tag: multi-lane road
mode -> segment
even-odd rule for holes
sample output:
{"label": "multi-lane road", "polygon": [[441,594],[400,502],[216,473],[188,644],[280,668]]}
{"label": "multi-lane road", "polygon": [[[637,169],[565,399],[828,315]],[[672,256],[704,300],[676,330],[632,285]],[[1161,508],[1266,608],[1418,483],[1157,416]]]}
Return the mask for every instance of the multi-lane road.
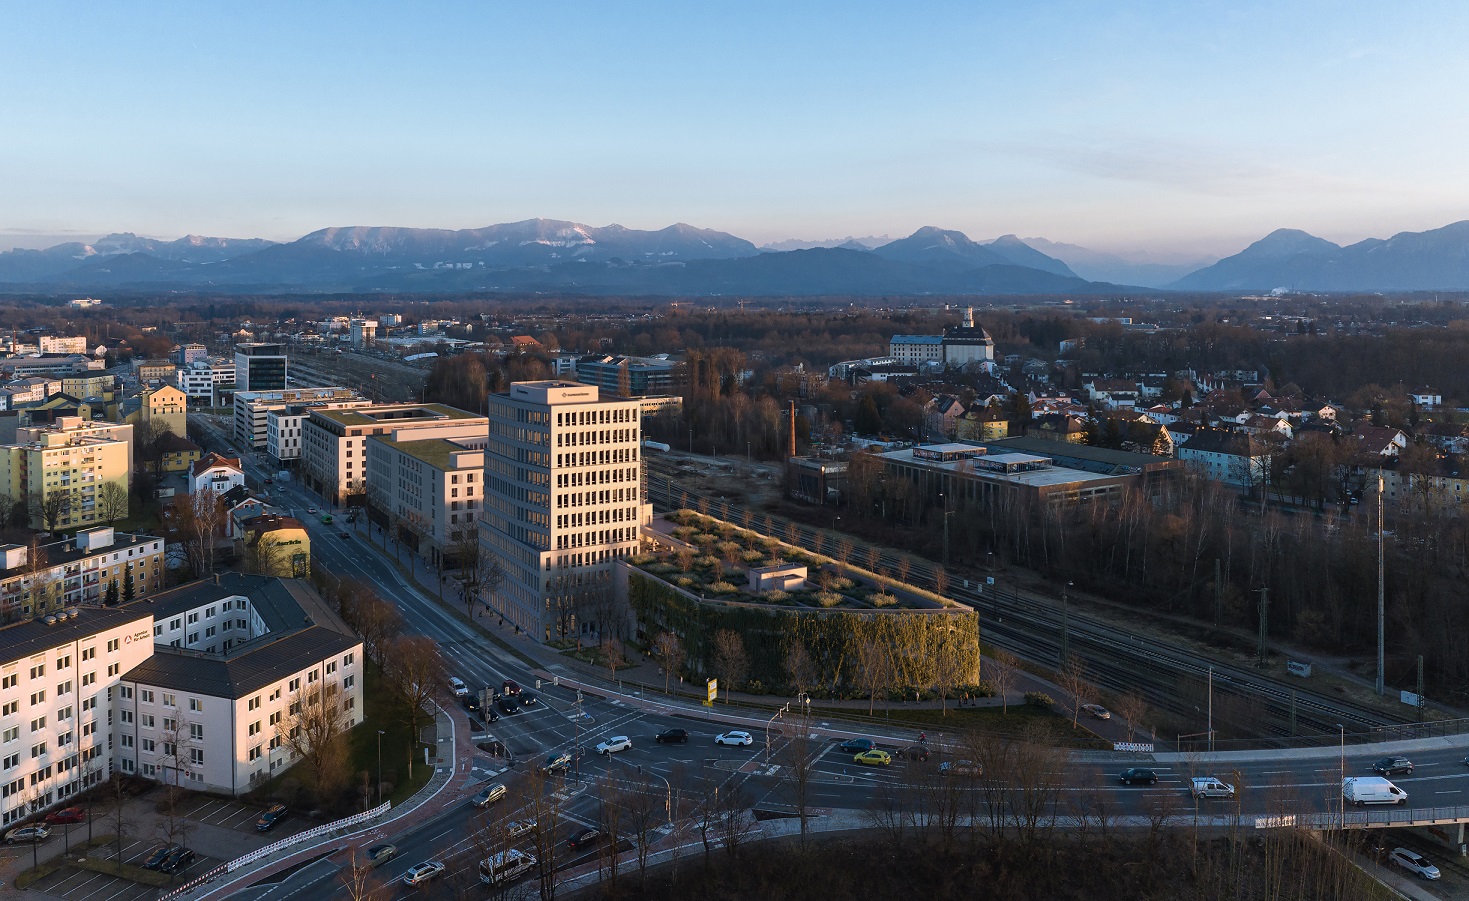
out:
{"label": "multi-lane road", "polygon": [[[713,721],[696,705],[670,704],[660,697],[577,695],[575,691],[546,682],[538,692],[541,704],[488,725],[470,719],[462,709],[452,710],[459,727],[502,742],[511,760],[480,750],[470,762],[475,787],[500,782],[510,788],[506,797],[482,812],[470,804],[470,791],[450,785],[465,796],[428,820],[398,833],[390,823],[374,841],[395,843],[400,853],[377,871],[382,878],[397,879],[413,864],[434,858],[448,863],[451,878],[473,882],[499,820],[526,817],[549,795],[557,799],[556,868],[574,869],[596,859],[597,850],[570,851],[564,841],[573,831],[603,821],[609,797],[634,792],[651,796],[654,808],[686,824],[699,806],[720,797],[768,816],[789,815],[804,790],[804,807],[821,812],[870,808],[892,788],[908,789],[933,775],[942,760],[956,760],[965,753],[936,736],[930,742],[934,755],[926,764],[898,758],[885,767],[860,766],[830,737],[802,738],[825,723],[786,721],[767,746],[763,728],[750,726],[756,742],[750,747],[717,747],[714,736],[730,727]],[[1328,750],[1230,755],[1164,755],[1136,762],[1156,770],[1157,786],[1121,787],[1116,775],[1129,761],[1111,755],[1058,757],[1051,785],[1057,814],[1067,814],[1072,799],[1104,797],[1115,815],[1187,814],[1196,808],[1187,788],[1193,776],[1213,775],[1238,787],[1238,801],[1198,801],[1201,813],[1253,816],[1338,810],[1341,774],[1364,775],[1384,752],[1372,746],[1347,747],[1344,756]],[[478,631],[410,584],[370,537],[364,522],[343,537],[343,519],[328,527],[303,511],[322,502],[289,481],[271,486],[275,501],[299,511],[312,536],[314,564],[332,573],[364,580],[403,611],[406,627],[439,643],[448,669],[475,690],[513,679],[530,688],[537,684],[535,666]],[[1447,740],[1435,749],[1413,751],[1415,772],[1393,780],[1409,793],[1411,807],[1469,806],[1469,767],[1463,762],[1466,750]],[[273,884],[251,887],[235,894],[244,901],[317,898],[343,893],[341,855],[334,855],[304,867]],[[574,772],[543,779],[534,773],[549,754],[584,748]],[[633,747],[608,759],[589,751],[599,740],[614,735],[631,736]],[[909,731],[872,734],[880,746],[895,750],[915,744]],[[675,726],[690,732],[688,744],[656,745],[653,735]],[[649,834],[654,849],[690,839],[687,830]],[[264,459],[246,455],[246,469],[254,481],[271,475]],[[965,787],[979,805],[982,788]]]}

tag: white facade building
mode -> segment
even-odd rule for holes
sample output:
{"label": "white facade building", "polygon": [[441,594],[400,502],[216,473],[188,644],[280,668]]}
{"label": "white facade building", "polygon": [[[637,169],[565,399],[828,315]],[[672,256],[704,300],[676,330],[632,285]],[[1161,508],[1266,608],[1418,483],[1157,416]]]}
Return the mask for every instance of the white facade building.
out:
{"label": "white facade building", "polygon": [[506,582],[494,600],[502,615],[538,639],[597,628],[595,623],[574,620],[571,599],[580,593],[610,590],[612,561],[637,552],[642,527],[652,515],[641,490],[641,454],[639,400],[600,393],[598,388],[574,382],[552,381],[512,383],[509,392],[489,396],[490,428],[486,451],[484,513],[479,523],[481,554],[495,555],[506,571]]}
{"label": "white facade building", "polygon": [[0,626],[0,826],[10,826],[39,811],[58,804],[92,784],[105,780],[111,774],[112,702],[121,674],[139,665],[152,654],[152,614],[145,603],[116,608],[90,607]]}
{"label": "white facade building", "polygon": [[476,521],[482,504],[486,438],[482,430],[473,438],[424,437],[424,430],[395,430],[388,435],[372,436],[367,442],[369,501],[390,519],[414,524],[418,539],[417,553],[436,566],[455,556],[455,544],[463,540],[478,541]]}
{"label": "white facade building", "polygon": [[347,503],[347,498],[371,491],[367,461],[367,439],[372,436],[418,431],[421,438],[471,438],[484,436],[488,427],[486,417],[438,404],[375,404],[343,409],[311,409],[302,426],[301,476],[304,484],[332,504]]}
{"label": "white facade building", "polygon": [[235,381],[235,367],[232,361],[225,359],[203,360],[195,359],[180,367],[175,374],[176,386],[190,398],[204,400],[212,405],[219,389],[234,387]]}
{"label": "white facade building", "polygon": [[341,387],[322,387],[258,392],[237,390],[234,395],[234,439],[243,446],[254,449],[263,449],[267,444],[268,412],[292,405],[307,405],[321,403],[342,403],[362,400],[355,390]]}

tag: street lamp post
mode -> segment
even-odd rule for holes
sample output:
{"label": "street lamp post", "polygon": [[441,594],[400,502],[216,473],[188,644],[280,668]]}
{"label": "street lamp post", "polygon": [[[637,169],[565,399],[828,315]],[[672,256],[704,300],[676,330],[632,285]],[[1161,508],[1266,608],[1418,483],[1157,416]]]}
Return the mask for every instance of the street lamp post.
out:
{"label": "street lamp post", "polygon": [[771,754],[771,729],[774,721],[785,713],[791,705],[788,703],[777,710],[767,722],[766,735],[766,761],[769,762]]}
{"label": "street lamp post", "polygon": [[1344,793],[1345,771],[1345,731],[1344,724],[1336,724],[1340,734],[1340,771],[1342,784],[1339,794],[1340,821],[1343,832],[1345,828],[1345,797]]}
{"label": "street lamp post", "polygon": [[381,740],[386,731],[377,729],[378,772],[377,793],[377,798],[379,805],[381,804],[382,776],[382,763]]}

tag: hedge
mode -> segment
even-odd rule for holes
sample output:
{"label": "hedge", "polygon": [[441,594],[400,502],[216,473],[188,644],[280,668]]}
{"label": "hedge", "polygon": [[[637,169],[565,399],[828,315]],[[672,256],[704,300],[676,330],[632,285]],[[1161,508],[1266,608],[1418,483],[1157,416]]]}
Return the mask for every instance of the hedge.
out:
{"label": "hedge", "polygon": [[971,685],[979,680],[980,651],[978,614],[971,610],[918,612],[898,610],[852,612],[841,610],[826,611],[788,607],[702,603],[643,571],[629,570],[628,601],[649,640],[660,631],[670,631],[683,641],[690,671],[709,673],[714,633],[727,628],[742,636],[749,663],[747,681],[765,686],[787,686],[790,682],[786,667],[787,652],[797,643],[803,645],[816,673],[816,684],[831,690],[858,685],[860,650],[871,641],[889,650],[889,659],[895,670],[894,685],[922,689],[938,683],[940,666],[949,671],[949,685]]}

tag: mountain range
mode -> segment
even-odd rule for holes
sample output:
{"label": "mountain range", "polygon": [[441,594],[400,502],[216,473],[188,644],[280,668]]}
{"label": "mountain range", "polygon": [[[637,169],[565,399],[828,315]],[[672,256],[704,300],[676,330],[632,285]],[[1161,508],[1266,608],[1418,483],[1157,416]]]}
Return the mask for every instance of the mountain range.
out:
{"label": "mountain range", "polygon": [[1372,238],[1343,246],[1292,228],[1276,230],[1239,253],[1183,277],[1169,287],[1191,290],[1220,291],[1285,289],[1323,292],[1469,290],[1469,221],[1462,221],[1424,232],[1403,232],[1384,240]]}
{"label": "mountain range", "polygon": [[461,230],[379,227],[326,228],[284,244],[260,240],[191,237],[167,242],[125,234],[109,235],[90,244],[71,242],[44,249],[0,252],[0,284],[24,289],[151,290],[186,288],[225,291],[416,291],[420,292],[533,291],[597,294],[703,295],[950,294],[1111,294],[1121,288],[1080,278],[1063,263],[1009,236],[983,245],[961,233],[926,226],[908,237],[871,246],[862,239],[845,239],[837,246],[771,251],[727,233],[678,224],[656,231],[540,219]]}
{"label": "mountain range", "polygon": [[1276,289],[1331,292],[1469,289],[1469,221],[1342,246],[1297,230],[1279,229],[1229,258],[1190,265],[1108,254],[1073,245],[1012,235],[977,242],[961,232],[928,226],[897,240],[869,237],[758,246],[734,235],[680,223],[655,231],[535,219],[462,230],[383,227],[325,228],[291,242],[191,236],[172,241],[115,233],[96,240],[0,253],[0,286],[12,290],[190,290],[269,292],[476,291],[672,295],[718,295],[1135,294],[1158,288],[1193,291],[1265,291]]}

